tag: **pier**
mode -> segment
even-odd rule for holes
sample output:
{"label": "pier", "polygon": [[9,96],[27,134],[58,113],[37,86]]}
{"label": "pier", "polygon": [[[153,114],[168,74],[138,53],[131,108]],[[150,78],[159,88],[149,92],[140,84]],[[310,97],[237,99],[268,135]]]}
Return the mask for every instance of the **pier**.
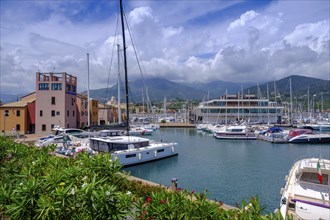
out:
{"label": "pier", "polygon": [[196,128],[195,124],[183,123],[167,122],[165,123],[161,123],[159,124],[161,128],[170,128],[168,127],[178,128],[182,127],[183,128]]}

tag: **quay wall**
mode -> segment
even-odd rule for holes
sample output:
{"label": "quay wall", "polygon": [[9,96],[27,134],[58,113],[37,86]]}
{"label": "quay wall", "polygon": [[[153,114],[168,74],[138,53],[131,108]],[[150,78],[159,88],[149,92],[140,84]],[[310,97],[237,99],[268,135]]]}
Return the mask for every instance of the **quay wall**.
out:
{"label": "quay wall", "polygon": [[167,122],[165,123],[161,123],[159,124],[161,128],[174,127],[172,128],[176,127],[179,128],[179,127],[188,128],[193,128],[197,127],[193,124],[185,123],[177,123],[171,122]]}

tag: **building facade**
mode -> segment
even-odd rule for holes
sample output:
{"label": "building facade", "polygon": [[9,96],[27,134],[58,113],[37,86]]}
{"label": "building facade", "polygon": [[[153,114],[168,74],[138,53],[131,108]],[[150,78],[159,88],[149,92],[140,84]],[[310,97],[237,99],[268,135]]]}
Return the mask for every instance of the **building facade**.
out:
{"label": "building facade", "polygon": [[270,102],[269,100],[257,98],[255,95],[224,95],[218,99],[214,99],[206,102],[201,102],[196,109],[196,115],[195,121],[198,123],[214,123],[227,124],[234,123],[240,121],[244,121],[252,123],[279,123],[281,122],[284,106],[279,106],[274,102]]}
{"label": "building facade", "polygon": [[59,125],[57,126],[68,128],[75,128],[77,124],[77,110],[76,106],[77,86],[77,78],[64,72],[60,73],[44,73],[36,72],[36,110],[35,114],[36,118],[36,133],[50,133],[53,127]]}
{"label": "building facade", "polygon": [[98,107],[99,101],[94,99],[90,99],[89,101],[90,105],[90,121],[91,125],[98,125],[98,117],[99,111]]}
{"label": "building facade", "polygon": [[76,127],[82,129],[88,126],[88,106],[87,97],[86,95],[78,94],[77,93],[77,98],[76,102],[77,106],[77,123]]}
{"label": "building facade", "polygon": [[35,106],[36,102],[35,93],[33,93],[23,97],[20,101],[4,104],[0,108],[0,130],[2,134],[12,135],[23,134],[29,134],[35,132]]}

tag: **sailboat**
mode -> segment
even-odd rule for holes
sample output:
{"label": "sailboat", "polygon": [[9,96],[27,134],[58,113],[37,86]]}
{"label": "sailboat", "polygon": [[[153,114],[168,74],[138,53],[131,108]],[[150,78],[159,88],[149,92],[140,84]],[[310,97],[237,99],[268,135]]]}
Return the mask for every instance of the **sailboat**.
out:
{"label": "sailboat", "polygon": [[158,142],[142,137],[130,136],[129,115],[128,85],[127,63],[126,54],[125,32],[124,21],[124,12],[123,7],[122,0],[120,0],[120,9],[122,32],[123,45],[124,63],[125,82],[126,108],[126,121],[127,129],[126,136],[104,137],[95,137],[90,139],[90,146],[94,151],[111,153],[111,155],[114,160],[118,160],[121,165],[126,166],[134,165],[161,159],[169,157],[178,155],[177,151],[178,143],[172,143]]}

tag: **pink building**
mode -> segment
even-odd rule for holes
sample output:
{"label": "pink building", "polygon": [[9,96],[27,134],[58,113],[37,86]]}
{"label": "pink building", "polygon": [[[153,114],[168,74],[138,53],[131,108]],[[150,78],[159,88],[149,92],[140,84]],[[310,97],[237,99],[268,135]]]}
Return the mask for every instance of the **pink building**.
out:
{"label": "pink building", "polygon": [[61,127],[70,128],[75,128],[77,124],[77,108],[76,104],[77,88],[77,78],[64,72],[60,73],[43,73],[37,72],[36,75],[36,114],[35,112],[36,125],[35,129],[37,134],[44,133],[51,133],[52,128],[57,125]]}

